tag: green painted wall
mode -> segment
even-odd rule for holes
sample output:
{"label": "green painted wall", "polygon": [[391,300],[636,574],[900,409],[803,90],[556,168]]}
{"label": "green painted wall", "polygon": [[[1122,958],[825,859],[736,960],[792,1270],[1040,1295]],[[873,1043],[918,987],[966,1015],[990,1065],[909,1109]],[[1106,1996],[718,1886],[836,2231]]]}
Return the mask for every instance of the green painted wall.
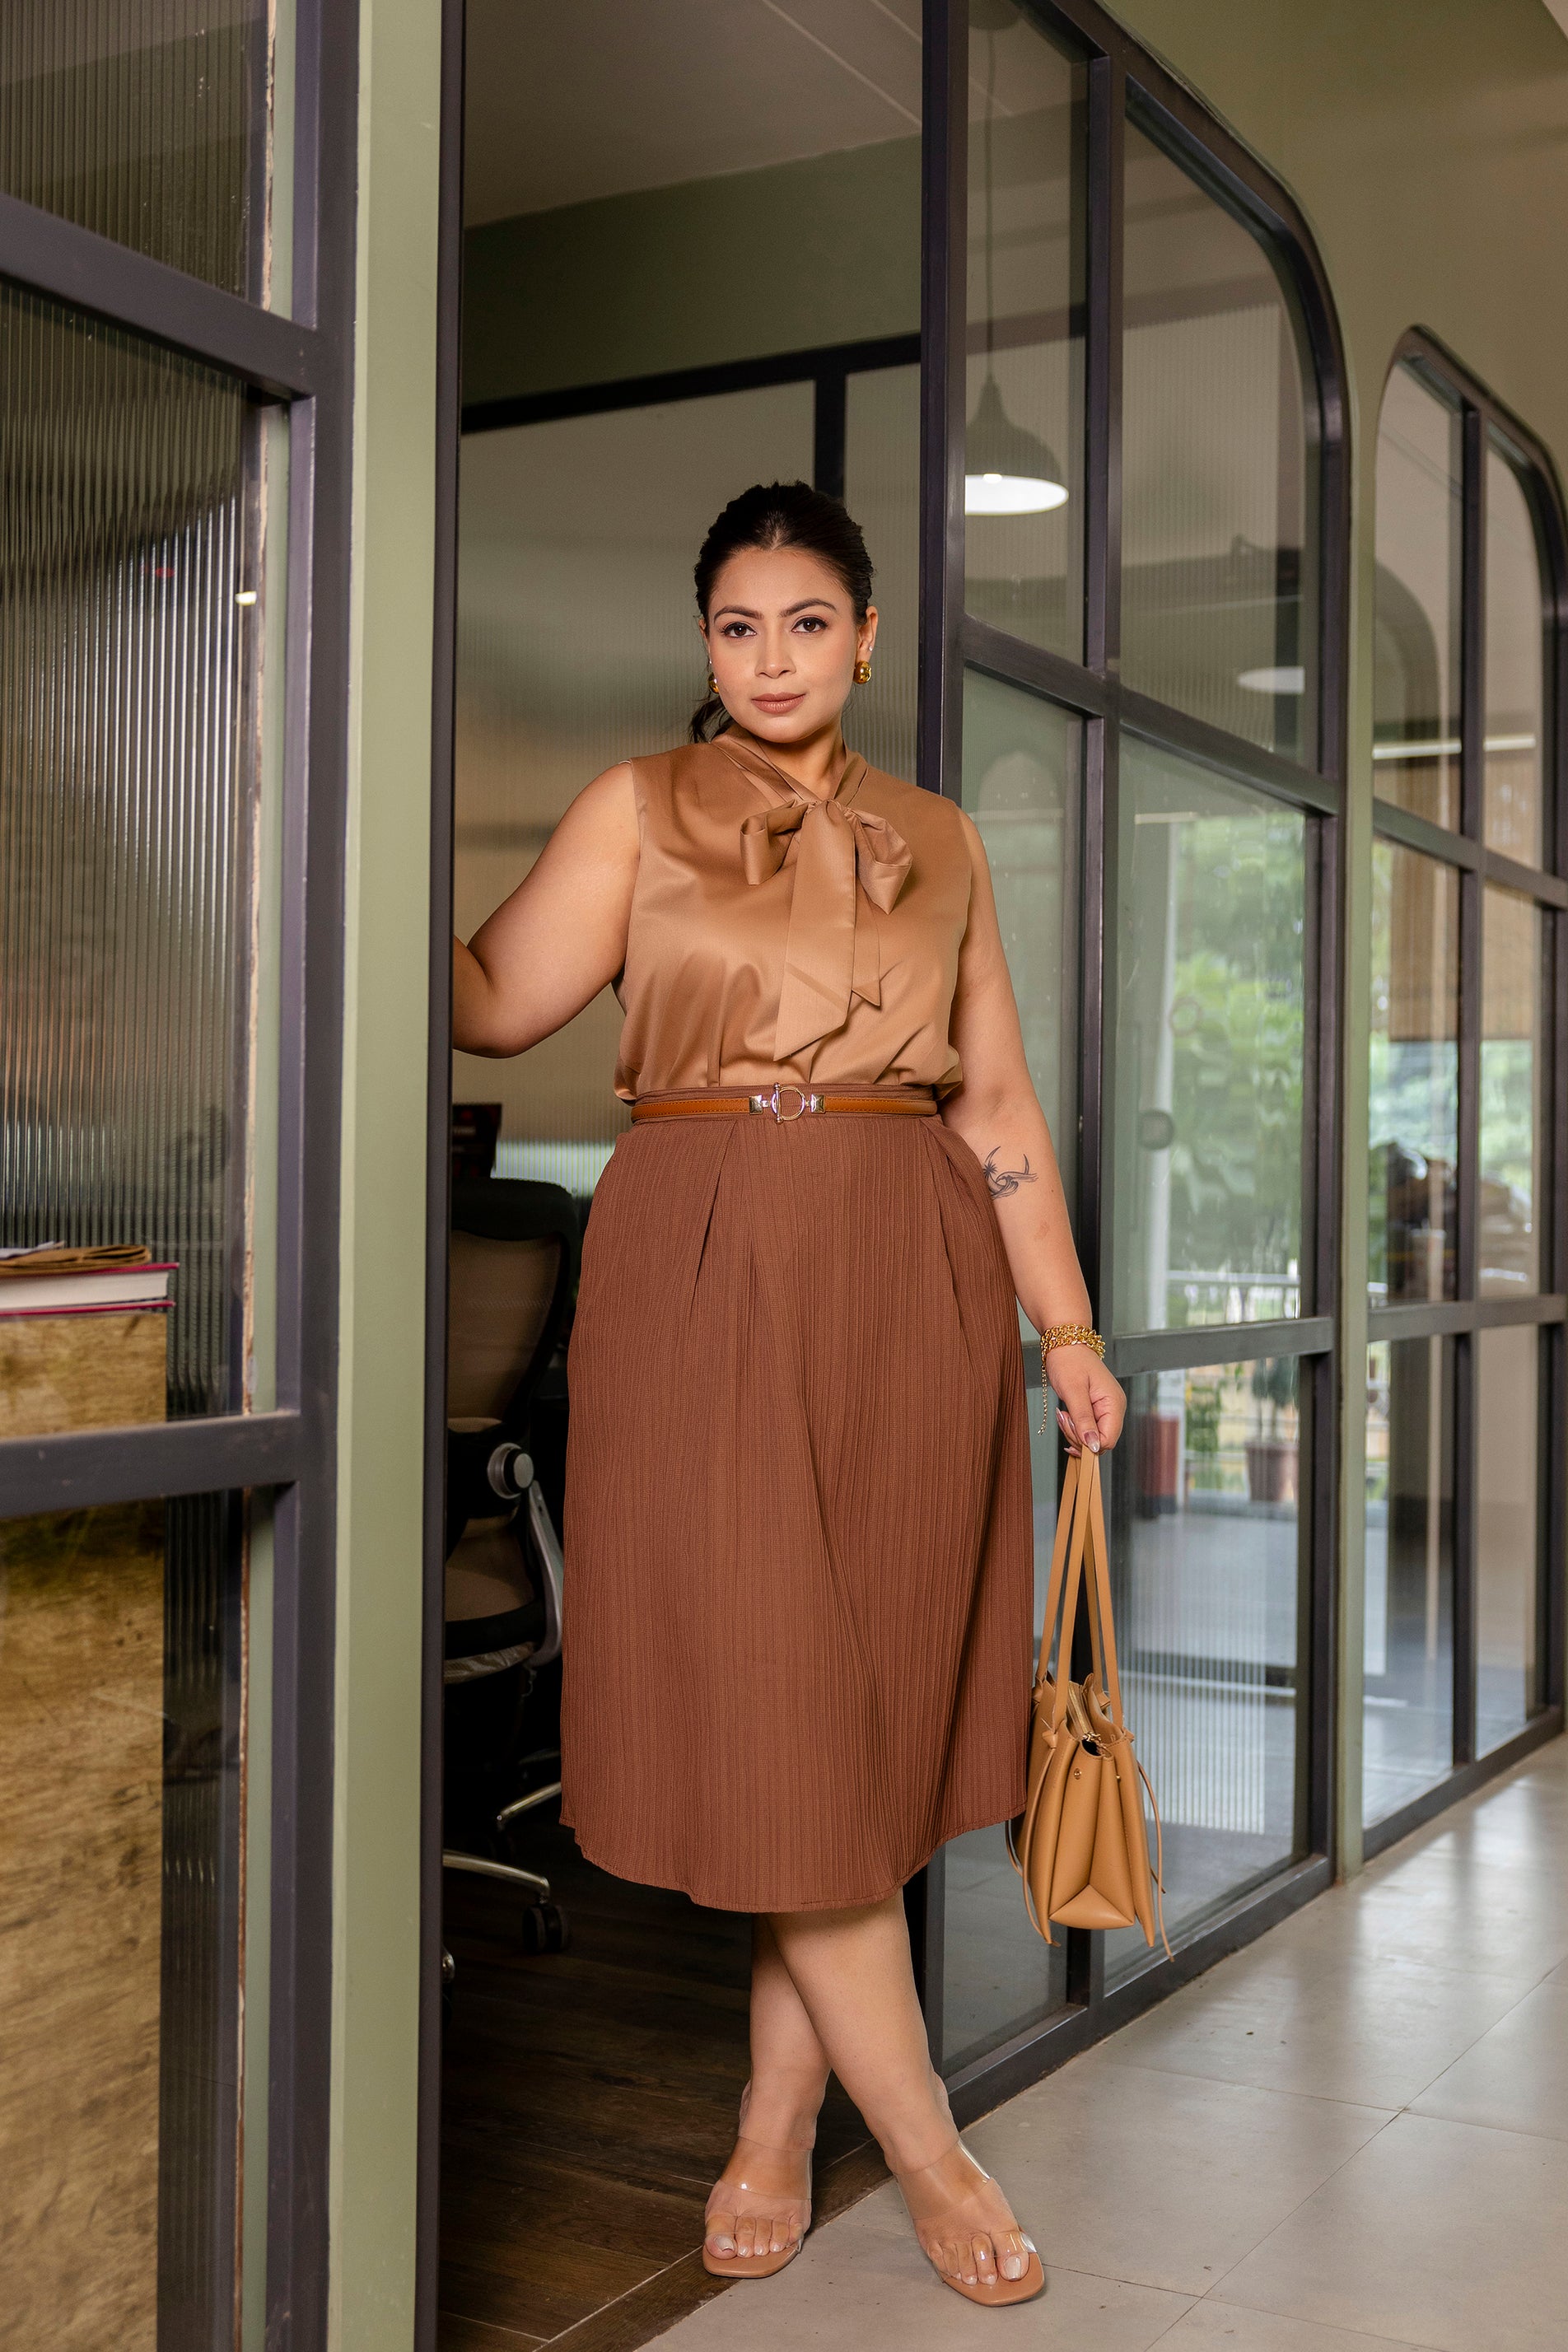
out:
{"label": "green painted wall", "polygon": [[1349,365],[1354,511],[1343,1092],[1346,1181],[1342,1258],[1340,1715],[1340,1822],[1344,1867],[1359,1867],[1363,1623],[1367,1086],[1371,936],[1372,642],[1375,437],[1383,385],[1399,335],[1416,324],[1436,334],[1568,465],[1568,320],[1563,255],[1568,219],[1568,38],[1536,0],[1123,0],[1121,19],[1184,79],[1289,185],[1312,225],[1334,291]]}
{"label": "green painted wall", "polygon": [[793,351],[830,342],[918,331],[920,321],[920,141],[909,138],[748,173],[595,201],[471,228],[466,236],[464,399],[468,403]]}
{"label": "green painted wall", "polygon": [[341,1265],[340,1548],[337,1575],[331,2340],[335,2352],[401,2352],[413,2339],[418,1997],[429,776],[433,645],[437,244],[439,167],[440,11],[436,0],[360,0],[362,104],[356,351],[351,753]]}

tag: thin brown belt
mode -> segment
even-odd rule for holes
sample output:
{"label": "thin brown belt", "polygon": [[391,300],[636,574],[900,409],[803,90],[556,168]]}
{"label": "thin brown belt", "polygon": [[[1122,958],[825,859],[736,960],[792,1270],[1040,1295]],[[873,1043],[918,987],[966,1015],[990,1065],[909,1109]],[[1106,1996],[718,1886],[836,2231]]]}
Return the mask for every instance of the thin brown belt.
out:
{"label": "thin brown belt", "polygon": [[634,1122],[674,1117],[772,1115],[778,1123],[790,1123],[807,1114],[832,1113],[934,1116],[938,1107],[931,1088],[884,1089],[850,1092],[813,1091],[792,1084],[777,1084],[762,1091],[721,1090],[640,1097],[631,1107]]}

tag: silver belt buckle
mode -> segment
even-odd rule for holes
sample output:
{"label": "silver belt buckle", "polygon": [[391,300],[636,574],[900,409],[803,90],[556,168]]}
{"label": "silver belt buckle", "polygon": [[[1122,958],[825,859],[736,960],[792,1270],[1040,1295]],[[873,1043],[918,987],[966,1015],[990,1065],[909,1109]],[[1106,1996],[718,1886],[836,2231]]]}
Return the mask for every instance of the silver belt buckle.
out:
{"label": "silver belt buckle", "polygon": [[[752,1112],[771,1112],[777,1123],[791,1123],[808,1112],[821,1111],[822,1097],[792,1084],[775,1085],[769,1090],[751,1095],[748,1100]],[[781,1096],[796,1096],[799,1107],[792,1112],[781,1108]]]}

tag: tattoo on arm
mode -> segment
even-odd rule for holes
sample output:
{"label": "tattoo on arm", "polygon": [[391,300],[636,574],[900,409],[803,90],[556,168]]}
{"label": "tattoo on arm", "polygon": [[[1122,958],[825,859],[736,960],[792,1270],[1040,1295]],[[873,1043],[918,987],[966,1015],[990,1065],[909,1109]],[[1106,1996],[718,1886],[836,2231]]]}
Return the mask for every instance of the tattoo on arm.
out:
{"label": "tattoo on arm", "polygon": [[984,1171],[989,1190],[994,1198],[1001,1199],[1014,1194],[1022,1183],[1032,1183],[1037,1181],[1037,1173],[1031,1170],[1026,1154],[1021,1171],[1014,1171],[998,1169],[995,1163],[1001,1147],[994,1147],[984,1161]]}

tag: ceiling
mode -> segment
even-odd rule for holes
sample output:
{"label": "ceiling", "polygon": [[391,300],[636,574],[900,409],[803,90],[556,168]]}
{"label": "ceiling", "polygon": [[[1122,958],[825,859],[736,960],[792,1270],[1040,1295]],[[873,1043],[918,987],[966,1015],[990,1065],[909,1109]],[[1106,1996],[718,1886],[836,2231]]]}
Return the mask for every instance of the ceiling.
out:
{"label": "ceiling", "polygon": [[639,189],[663,186],[912,135],[919,131],[921,104],[921,0],[468,0],[466,218],[472,225]]}

